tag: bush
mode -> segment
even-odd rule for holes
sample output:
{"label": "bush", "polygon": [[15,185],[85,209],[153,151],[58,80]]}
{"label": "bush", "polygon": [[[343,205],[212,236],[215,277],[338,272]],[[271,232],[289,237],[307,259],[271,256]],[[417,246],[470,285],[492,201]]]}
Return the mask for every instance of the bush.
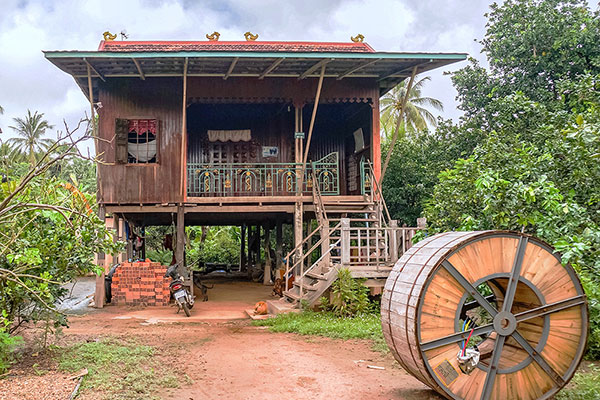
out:
{"label": "bush", "polygon": [[14,358],[14,351],[23,341],[22,337],[18,336],[12,336],[8,331],[8,329],[11,324],[7,319],[8,314],[3,309],[2,315],[0,318],[0,375],[6,372],[12,363]]}
{"label": "bush", "polygon": [[356,279],[352,278],[350,270],[346,268],[339,270],[337,280],[332,284],[333,302],[325,304],[321,303],[322,308],[331,308],[335,315],[345,317],[369,312],[372,308],[368,297],[369,289],[364,286],[365,279]]}

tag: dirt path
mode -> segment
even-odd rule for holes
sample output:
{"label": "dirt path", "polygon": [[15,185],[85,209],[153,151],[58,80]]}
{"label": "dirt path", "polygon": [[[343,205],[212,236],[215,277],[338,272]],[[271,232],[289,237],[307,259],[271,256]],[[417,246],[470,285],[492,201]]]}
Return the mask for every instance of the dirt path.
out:
{"label": "dirt path", "polygon": [[[347,341],[292,334],[273,334],[264,327],[253,327],[243,310],[251,308],[255,300],[267,298],[270,290],[260,285],[239,284],[219,284],[219,290],[212,291],[210,301],[196,304],[191,318],[186,318],[171,307],[138,309],[110,306],[70,318],[70,327],[64,330],[63,342],[68,343],[96,340],[101,337],[133,338],[140,343],[154,346],[161,361],[175,368],[183,376],[180,389],[164,389],[158,394],[160,398],[173,400],[299,398],[316,399],[442,399],[424,385],[404,372],[391,356],[372,351],[370,342],[358,340]],[[0,381],[0,398],[23,399],[23,395],[7,396],[18,385],[42,388],[50,380],[64,382],[67,375],[57,378],[50,375],[36,377],[35,372],[24,366],[17,376]],[[84,400],[97,399],[93,392],[87,391],[77,398]],[[42,397],[38,391],[33,398],[64,398],[51,395]],[[367,365],[381,366],[386,369],[369,369]],[[32,358],[31,364],[40,362]]]}
{"label": "dirt path", "polygon": [[[182,371],[192,380],[191,384],[183,383],[181,388],[166,390],[158,395],[165,399],[239,399],[294,398],[385,399],[441,399],[434,392],[402,370],[391,356],[372,351],[369,342],[358,340],[347,341],[292,334],[274,334],[264,327],[255,327],[246,319],[223,320],[216,309],[222,307],[233,312],[231,303],[208,303],[200,304],[195,318],[188,319],[176,315],[173,308],[152,308],[137,310],[113,307],[71,319],[71,327],[64,332],[68,336],[87,336],[96,334],[138,337],[141,341],[167,351],[179,351]],[[384,370],[367,368],[367,365],[382,366]]]}
{"label": "dirt path", "polygon": [[[283,398],[297,399],[304,398],[318,399],[325,398],[352,399],[427,399],[431,392],[422,384],[402,371],[391,358],[371,351],[368,343],[360,341],[343,341],[286,334],[273,334],[262,328],[242,324],[230,326],[213,326],[209,331],[213,339],[202,345],[192,347],[189,352],[192,363],[188,370],[196,383],[190,387],[165,395],[165,399],[250,399]],[[367,365],[383,366],[386,370],[368,369]]]}

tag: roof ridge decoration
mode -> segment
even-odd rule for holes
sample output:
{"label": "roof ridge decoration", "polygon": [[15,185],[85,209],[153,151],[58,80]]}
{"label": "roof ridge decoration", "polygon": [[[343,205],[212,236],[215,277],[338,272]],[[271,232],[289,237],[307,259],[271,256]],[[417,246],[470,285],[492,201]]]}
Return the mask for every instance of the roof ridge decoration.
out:
{"label": "roof ridge decoration", "polygon": [[364,40],[364,35],[363,35],[359,33],[359,34],[354,37],[351,36],[350,39],[355,43],[362,43]]}
{"label": "roof ridge decoration", "polygon": [[220,37],[220,33],[216,31],[215,31],[211,34],[206,34],[206,38],[210,41],[218,41]]}
{"label": "roof ridge decoration", "polygon": [[[217,31],[207,36],[208,41],[112,41],[105,40],[100,43],[98,52],[134,52],[138,53],[149,52],[169,52],[192,51],[212,52],[219,51],[264,52],[317,53],[335,52],[344,53],[374,53],[374,49],[366,43],[362,42],[320,42],[298,41],[256,41],[252,40],[240,41],[220,41],[220,35]],[[248,32],[253,37],[258,36]]]}
{"label": "roof ridge decoration", "polygon": [[106,31],[103,33],[103,37],[104,41],[113,41],[115,40],[117,36],[116,34],[112,34],[108,31]]}
{"label": "roof ridge decoration", "polygon": [[254,41],[260,36],[257,34],[253,34],[249,31],[245,33],[244,36],[247,41]]}

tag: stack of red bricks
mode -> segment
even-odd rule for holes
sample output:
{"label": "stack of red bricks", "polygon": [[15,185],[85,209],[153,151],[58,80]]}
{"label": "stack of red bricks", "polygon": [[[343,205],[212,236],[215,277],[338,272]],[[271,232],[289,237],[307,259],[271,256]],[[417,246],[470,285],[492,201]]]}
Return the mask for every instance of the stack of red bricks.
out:
{"label": "stack of red bricks", "polygon": [[112,279],[112,303],[120,305],[164,306],[168,305],[170,298],[170,291],[169,286],[171,279],[164,277],[167,268],[159,263],[147,260],[144,262],[123,262],[116,270]]}

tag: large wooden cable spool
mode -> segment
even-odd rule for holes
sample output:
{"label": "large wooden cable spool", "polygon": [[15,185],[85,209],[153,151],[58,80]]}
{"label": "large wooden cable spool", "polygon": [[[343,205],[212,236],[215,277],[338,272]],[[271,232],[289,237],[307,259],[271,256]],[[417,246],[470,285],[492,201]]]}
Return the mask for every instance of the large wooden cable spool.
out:
{"label": "large wooden cable spool", "polygon": [[[413,246],[395,265],[387,280],[381,304],[381,317],[384,336],[394,356],[405,370],[447,398],[458,399],[548,399],[564,386],[573,375],[583,356],[588,333],[588,313],[585,295],[575,272],[570,265],[562,266],[559,255],[546,243],[525,234],[499,231],[478,232],[448,232],[429,237]],[[471,355],[471,370],[463,359],[463,347],[465,356]]]}

